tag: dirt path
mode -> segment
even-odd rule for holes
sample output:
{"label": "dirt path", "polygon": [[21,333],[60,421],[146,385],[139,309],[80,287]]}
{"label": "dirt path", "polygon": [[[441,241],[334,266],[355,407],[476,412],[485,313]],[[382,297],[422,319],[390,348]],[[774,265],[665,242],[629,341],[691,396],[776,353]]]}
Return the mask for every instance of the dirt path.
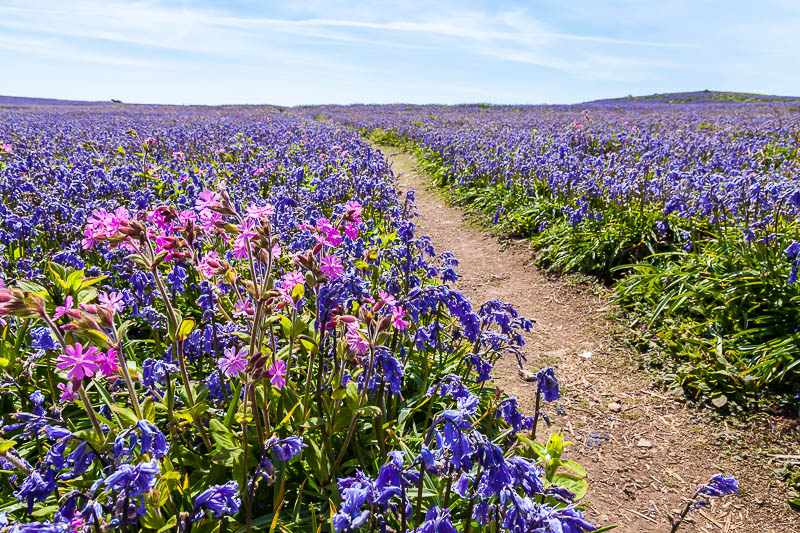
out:
{"label": "dirt path", "polygon": [[[682,531],[719,531],[800,532],[800,516],[789,509],[782,484],[774,479],[768,453],[786,453],[785,446],[769,449],[776,438],[786,439],[782,428],[750,426],[739,430],[723,420],[711,421],[712,413],[690,409],[649,386],[649,380],[633,354],[621,348],[611,332],[620,326],[606,317],[602,298],[591,294],[587,288],[548,278],[531,264],[530,255],[522,246],[504,250],[498,240],[469,226],[460,210],[449,207],[440,195],[428,189],[430,180],[416,171],[413,157],[386,146],[380,149],[388,158],[403,190],[415,190],[419,216],[415,221],[420,235],[430,235],[438,252],[452,251],[460,262],[458,288],[478,304],[492,297],[508,302],[537,323],[526,341],[527,370],[533,372],[544,366],[554,366],[562,388],[561,415],[552,404],[545,408],[555,430],[562,428],[571,445],[564,455],[579,462],[588,472],[589,493],[583,501],[591,520],[600,525],[616,523],[620,532],[664,532],[670,529],[668,514],[676,515],[694,489],[718,472],[733,473],[742,484],[742,496],[718,501],[700,513],[692,513],[695,524],[686,524]],[[517,398],[529,415],[533,410],[534,387],[523,379],[514,360],[502,360],[495,372],[497,386]]]}

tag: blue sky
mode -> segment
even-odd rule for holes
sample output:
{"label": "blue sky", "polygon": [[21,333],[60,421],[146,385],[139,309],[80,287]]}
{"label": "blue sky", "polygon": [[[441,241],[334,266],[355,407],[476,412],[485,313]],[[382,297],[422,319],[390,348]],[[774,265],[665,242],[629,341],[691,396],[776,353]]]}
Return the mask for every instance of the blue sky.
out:
{"label": "blue sky", "polygon": [[712,89],[800,95],[800,0],[763,0],[759,2],[661,0],[488,2],[322,2],[314,0],[294,2],[145,0],[130,2],[118,0],[0,0],[0,94],[94,100],[121,99],[127,102],[190,104],[251,103],[294,104],[371,102],[449,103],[470,102],[519,103],[573,103],[599,98],[673,91]]}

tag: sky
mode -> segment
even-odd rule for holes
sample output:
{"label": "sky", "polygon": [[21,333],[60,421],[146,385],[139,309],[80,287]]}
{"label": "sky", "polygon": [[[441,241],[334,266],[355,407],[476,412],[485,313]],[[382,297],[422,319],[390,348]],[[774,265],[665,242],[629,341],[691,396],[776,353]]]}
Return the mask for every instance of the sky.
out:
{"label": "sky", "polygon": [[445,1],[361,2],[213,0],[0,0],[0,95],[173,104],[268,104],[285,105],[343,103],[575,103],[601,98],[706,89],[800,96],[800,0],[724,1],[686,0],[574,0],[454,2]]}

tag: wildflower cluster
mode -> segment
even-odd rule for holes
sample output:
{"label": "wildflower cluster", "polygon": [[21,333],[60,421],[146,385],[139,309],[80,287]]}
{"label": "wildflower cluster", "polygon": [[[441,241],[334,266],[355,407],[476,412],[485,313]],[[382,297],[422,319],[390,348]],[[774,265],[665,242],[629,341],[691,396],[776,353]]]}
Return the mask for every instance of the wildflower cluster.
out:
{"label": "wildflower cluster", "polygon": [[800,385],[800,368],[795,364],[800,348],[799,266],[800,170],[800,122],[795,105],[785,102],[726,104],[697,101],[692,103],[624,102],[597,102],[584,108],[542,106],[455,106],[363,106],[312,108],[307,111],[359,129],[381,143],[401,146],[417,155],[421,165],[459,203],[482,213],[501,231],[530,238],[543,267],[559,271],[582,271],[617,281],[617,298],[640,318],[644,345],[654,345],[675,356],[674,380],[694,399],[704,397],[718,407],[747,404],[746,395],[767,386],[792,390]]}
{"label": "wildflower cluster", "polygon": [[[566,443],[555,433],[543,445],[535,441],[539,411],[527,415],[492,385],[491,372],[500,356],[521,358],[522,334],[533,325],[506,304],[494,300],[477,307],[449,285],[457,278],[452,254],[436,255],[428,239],[414,235],[412,195],[401,201],[385,161],[354,135],[331,126],[275,115],[275,125],[255,125],[232,112],[215,125],[201,117],[176,115],[180,121],[200,120],[206,129],[141,136],[131,129],[117,135],[105,162],[86,159],[81,165],[110,165],[103,173],[133,173],[130,184],[115,180],[105,194],[86,202],[85,188],[63,196],[87,204],[81,217],[65,218],[47,243],[47,217],[30,226],[43,234],[30,249],[29,260],[10,259],[0,291],[2,405],[0,467],[11,474],[0,488],[0,527],[18,531],[152,530],[315,529],[328,520],[336,530],[452,531],[490,524],[508,531],[560,529],[577,532],[594,530],[578,505],[587,488],[583,469],[561,456]],[[48,157],[18,143],[0,168],[4,176],[25,171],[35,184]],[[532,391],[542,401],[556,401],[561,393],[554,369],[543,369]],[[68,189],[59,182],[41,192],[41,203]]]}

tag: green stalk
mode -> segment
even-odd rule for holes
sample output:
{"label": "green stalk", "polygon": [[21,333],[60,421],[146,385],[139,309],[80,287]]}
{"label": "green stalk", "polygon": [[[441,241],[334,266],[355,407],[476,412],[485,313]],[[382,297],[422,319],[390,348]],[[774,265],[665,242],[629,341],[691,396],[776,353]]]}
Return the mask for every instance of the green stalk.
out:
{"label": "green stalk", "polygon": [[97,434],[101,444],[105,441],[105,437],[93,408],[89,400],[82,383],[81,383],[78,389],[78,392],[86,411]]}

